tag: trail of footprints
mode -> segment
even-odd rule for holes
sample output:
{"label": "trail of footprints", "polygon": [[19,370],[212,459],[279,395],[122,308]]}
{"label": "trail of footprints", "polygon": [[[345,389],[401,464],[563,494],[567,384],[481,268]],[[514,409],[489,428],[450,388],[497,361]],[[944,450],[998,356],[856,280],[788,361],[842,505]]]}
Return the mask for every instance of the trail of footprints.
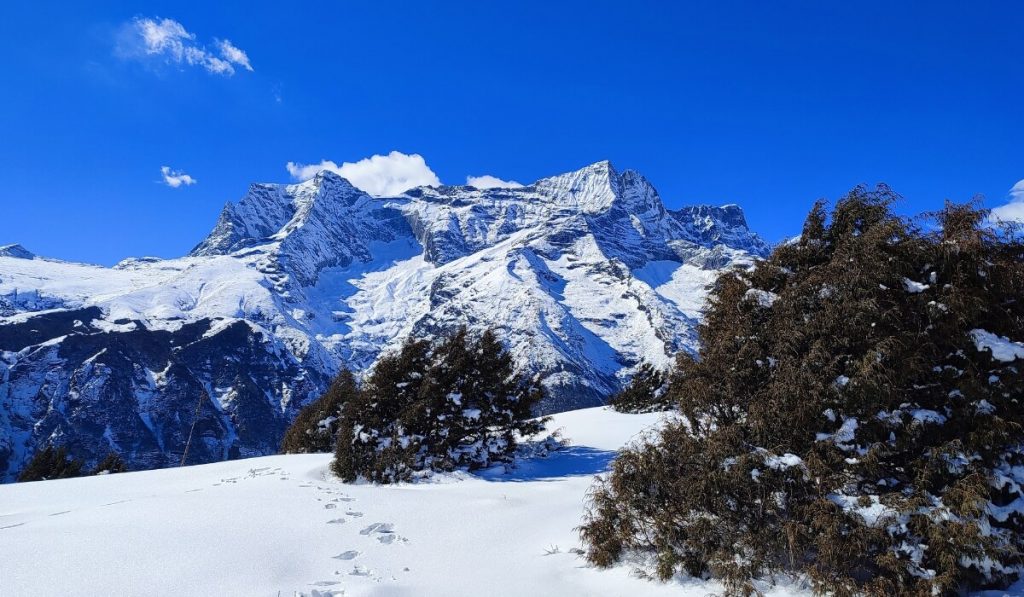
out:
{"label": "trail of footprints", "polygon": [[[315,488],[321,497],[316,497],[317,502],[323,502],[323,508],[336,516],[336,512],[344,507],[344,516],[327,519],[326,524],[339,525],[364,517],[364,513],[351,508],[346,505],[357,500],[333,488],[307,482],[297,485],[303,488]],[[349,549],[331,557],[339,562],[352,562],[352,568],[347,573],[337,569],[334,573],[337,577],[347,576],[364,578],[377,582],[386,580],[384,576],[376,571],[355,561],[363,553],[355,549]],[[358,530],[358,535],[369,540],[375,540],[383,545],[388,545],[408,543],[409,539],[396,533],[393,524],[388,522],[375,522]],[[291,481],[290,473],[278,467],[251,468],[244,476],[223,478],[211,486],[220,486],[260,477],[276,476],[282,481]],[[339,587],[343,581],[331,579],[312,582],[310,585],[315,588],[308,593],[294,593],[299,597],[340,597],[345,594],[344,589]],[[0,525],[0,530],[24,526],[25,521],[6,525]],[[116,505],[132,501],[128,499],[103,504],[99,507]],[[67,514],[72,511],[60,511],[48,515],[55,516]],[[202,491],[202,487],[184,491],[190,493]],[[388,574],[388,580],[398,580],[392,575]],[[405,567],[402,572],[410,572],[409,568]]]}
{"label": "trail of footprints", "polygon": [[[338,579],[345,577],[364,578],[378,583],[387,580],[397,581],[396,577],[388,573],[381,573],[355,560],[364,553],[356,549],[349,549],[329,557],[340,562],[351,563],[352,567],[348,571],[334,570],[335,579],[321,580],[309,583],[312,588],[309,592],[295,592],[296,597],[340,597],[344,595],[343,581]],[[343,525],[364,517],[364,513],[350,507],[349,503],[357,501],[336,488],[307,481],[299,482],[298,487],[315,489],[316,501],[322,503],[322,507],[334,517],[324,521],[329,525]],[[393,524],[388,522],[375,522],[361,528],[357,534],[365,540],[374,540],[383,545],[403,544],[410,542],[407,538],[396,533]],[[241,481],[262,477],[276,476],[280,481],[291,481],[290,474],[278,467],[264,467],[251,469],[243,476],[223,478],[212,486],[235,484]],[[402,572],[410,572],[409,568],[405,567]],[[200,491],[193,489],[188,492]]]}
{"label": "trail of footprints", "polygon": [[[290,480],[290,473],[281,469],[280,467],[261,467],[249,469],[244,476],[223,478],[218,483],[214,483],[213,486],[218,486],[226,484],[235,484],[242,480],[251,479],[268,476],[279,476],[280,481],[285,481]],[[201,489],[194,489],[189,492],[198,491]]]}
{"label": "trail of footprints", "polygon": [[[300,487],[314,488],[319,496],[316,500],[323,503],[323,508],[336,517],[326,520],[327,525],[343,525],[364,517],[364,513],[349,507],[348,504],[356,500],[335,488],[318,484],[304,483]],[[357,549],[348,549],[329,557],[337,561],[351,564],[351,569],[334,571],[335,578],[348,577],[361,578],[377,582],[398,579],[388,573],[381,573],[356,561],[364,553]],[[393,523],[388,522],[374,522],[361,528],[358,532],[361,541],[373,540],[383,545],[408,543],[409,539],[396,533]],[[317,587],[309,593],[309,597],[340,597],[346,593],[342,587],[343,581],[331,579],[313,582],[310,586]],[[337,517],[337,513],[343,510],[344,516]],[[403,572],[408,572],[410,568],[404,568]],[[298,593],[304,597],[307,593]]]}
{"label": "trail of footprints", "polygon": [[[250,469],[244,476],[223,478],[218,482],[211,485],[214,486],[220,486],[228,484],[235,484],[242,480],[266,476],[278,475],[283,482],[289,480],[290,473],[284,471],[279,467],[261,467]],[[133,501],[133,499],[124,499],[98,505],[93,507],[107,507],[127,503]],[[0,524],[0,530],[11,529],[26,525],[32,521],[24,521],[13,524],[4,525]],[[47,514],[48,517],[54,517],[69,514],[74,510],[64,510]],[[192,488],[183,492],[186,493],[202,492],[204,488]]]}

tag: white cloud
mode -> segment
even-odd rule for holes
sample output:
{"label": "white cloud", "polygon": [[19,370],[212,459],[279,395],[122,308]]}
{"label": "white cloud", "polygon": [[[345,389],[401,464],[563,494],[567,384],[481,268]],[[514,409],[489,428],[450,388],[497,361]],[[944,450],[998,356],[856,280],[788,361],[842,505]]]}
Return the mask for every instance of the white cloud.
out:
{"label": "white cloud", "polygon": [[134,24],[145,45],[146,52],[152,54],[169,53],[178,61],[182,60],[186,44],[190,44],[196,36],[187,32],[181,24],[171,19],[156,20],[136,18]]}
{"label": "white cloud", "polygon": [[519,188],[525,186],[517,181],[506,181],[490,175],[483,175],[481,176],[467,176],[466,184],[481,189],[504,188]]}
{"label": "white cloud", "polygon": [[136,17],[127,27],[127,33],[123,33],[117,47],[117,51],[121,56],[134,59],[161,58],[170,63],[201,67],[211,73],[227,76],[235,74],[235,65],[240,66],[249,71],[253,70],[247,54],[227,40],[215,40],[219,56],[210,51],[204,45],[197,43],[195,34],[188,32],[182,24],[172,19],[164,18],[146,18]]}
{"label": "white cloud", "polygon": [[230,41],[225,39],[217,41],[217,45],[223,57],[230,62],[243,67],[247,70],[251,72],[253,71],[247,54],[242,50],[233,45]]}
{"label": "white cloud", "polygon": [[1009,193],[1010,201],[1004,205],[992,209],[989,217],[992,221],[999,222],[1016,222],[1024,224],[1024,180],[1020,180],[1010,189]]}
{"label": "white cloud", "polygon": [[184,172],[172,170],[169,166],[163,166],[160,168],[164,184],[172,188],[177,188],[183,185],[188,186],[195,184],[199,181]]}
{"label": "white cloud", "polygon": [[356,187],[374,196],[393,196],[418,186],[436,186],[441,184],[439,178],[427,165],[423,157],[417,153],[409,155],[393,150],[387,156],[377,155],[354,162],[345,162],[340,165],[330,160],[324,160],[317,164],[301,164],[288,161],[286,168],[291,176],[297,180],[308,180],[323,170],[329,170],[346,179]]}

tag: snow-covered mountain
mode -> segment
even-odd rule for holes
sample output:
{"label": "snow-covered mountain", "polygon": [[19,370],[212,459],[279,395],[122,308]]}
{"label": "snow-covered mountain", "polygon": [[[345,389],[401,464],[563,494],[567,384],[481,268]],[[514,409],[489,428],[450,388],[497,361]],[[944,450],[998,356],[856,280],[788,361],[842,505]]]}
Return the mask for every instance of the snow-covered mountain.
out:
{"label": "snow-covered mountain", "polygon": [[227,203],[213,231],[186,258],[130,258],[110,268],[39,258],[17,244],[0,247],[0,474],[9,481],[36,448],[48,442],[67,444],[75,455],[94,461],[115,450],[139,468],[179,463],[189,434],[193,436],[187,462],[203,462],[272,453],[295,411],[321,391],[341,364],[361,372],[410,335],[434,336],[464,324],[473,329],[495,328],[511,349],[520,368],[540,375],[551,392],[542,409],[551,412],[598,404],[623,383],[642,360],[665,366],[677,351],[696,348],[695,328],[709,286],[721,269],[766,254],[769,245],[748,230],[740,208],[697,206],[668,211],[650,182],[633,171],[618,172],[606,161],[518,188],[422,187],[396,197],[374,198],[329,171],[299,184],[254,184],[238,203]]}

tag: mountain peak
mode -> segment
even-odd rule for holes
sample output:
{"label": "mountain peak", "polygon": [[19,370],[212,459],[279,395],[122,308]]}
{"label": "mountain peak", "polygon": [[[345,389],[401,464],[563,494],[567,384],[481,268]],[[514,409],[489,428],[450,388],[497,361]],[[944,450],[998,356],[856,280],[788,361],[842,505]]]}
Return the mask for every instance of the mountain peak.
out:
{"label": "mountain peak", "polygon": [[321,186],[325,184],[330,185],[340,185],[344,188],[349,188],[358,190],[349,180],[343,177],[334,170],[324,169],[317,172],[314,177],[306,181],[314,186]]}
{"label": "mountain peak", "polygon": [[543,193],[558,201],[576,205],[584,213],[592,214],[606,211],[615,201],[621,192],[621,179],[609,160],[602,160],[577,170],[543,179],[536,182],[534,186]]}
{"label": "mountain peak", "polygon": [[610,160],[601,160],[588,165],[573,171],[565,173],[559,176],[568,176],[582,179],[591,178],[596,178],[604,180],[614,180],[618,178],[619,174]]}
{"label": "mountain peak", "polygon": [[321,169],[315,174],[314,179],[331,179],[346,180],[341,175],[334,171],[329,169]]}
{"label": "mountain peak", "polygon": [[10,257],[24,259],[33,259],[37,256],[19,244],[15,243],[6,245],[0,246],[0,257]]}
{"label": "mountain peak", "polygon": [[767,257],[771,250],[771,245],[749,230],[742,208],[734,203],[720,206],[702,205],[686,206],[667,212],[687,230],[692,242],[709,247],[720,244],[744,250],[757,257]]}
{"label": "mountain peak", "polygon": [[213,230],[203,241],[192,250],[191,255],[205,255],[226,254],[258,242],[285,235],[303,226],[306,221],[318,212],[335,212],[370,196],[353,186],[348,180],[329,170],[321,170],[313,178],[294,184],[256,183],[250,186],[247,193],[236,203],[229,202],[225,205]]}
{"label": "mountain peak", "polygon": [[607,172],[614,173],[615,171],[614,167],[610,160],[604,159],[593,163],[578,170],[580,172],[586,171],[597,172]]}

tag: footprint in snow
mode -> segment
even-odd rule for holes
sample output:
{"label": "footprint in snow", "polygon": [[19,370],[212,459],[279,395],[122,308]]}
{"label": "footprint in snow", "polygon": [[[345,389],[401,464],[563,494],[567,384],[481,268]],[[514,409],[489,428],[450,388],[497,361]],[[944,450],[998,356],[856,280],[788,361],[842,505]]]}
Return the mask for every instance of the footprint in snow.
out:
{"label": "footprint in snow", "polygon": [[351,560],[360,555],[360,552],[355,550],[349,550],[337,555],[333,557],[334,559],[345,560]]}
{"label": "footprint in snow", "polygon": [[262,467],[248,470],[248,476],[252,478],[259,476],[270,475],[275,473],[269,469],[271,467]]}
{"label": "footprint in snow", "polygon": [[338,506],[336,504],[332,503],[328,503],[324,505],[325,510],[326,509],[334,509]]}
{"label": "footprint in snow", "polygon": [[402,536],[395,534],[393,524],[389,523],[374,523],[360,531],[360,534],[366,536],[375,535],[375,539],[382,544],[389,545],[396,542],[407,543],[408,539]]}
{"label": "footprint in snow", "polygon": [[355,576],[359,576],[368,577],[372,574],[371,570],[363,566],[359,565],[355,565],[349,575]]}
{"label": "footprint in snow", "polygon": [[362,512],[352,511],[346,511],[345,514],[354,517],[362,517],[364,514]]}
{"label": "footprint in snow", "polygon": [[390,523],[382,523],[378,522],[370,525],[359,531],[360,535],[367,536],[374,533],[393,533],[393,525]]}
{"label": "footprint in snow", "polygon": [[327,521],[327,524],[344,524],[347,520],[343,518],[336,518],[338,519],[334,519]]}

